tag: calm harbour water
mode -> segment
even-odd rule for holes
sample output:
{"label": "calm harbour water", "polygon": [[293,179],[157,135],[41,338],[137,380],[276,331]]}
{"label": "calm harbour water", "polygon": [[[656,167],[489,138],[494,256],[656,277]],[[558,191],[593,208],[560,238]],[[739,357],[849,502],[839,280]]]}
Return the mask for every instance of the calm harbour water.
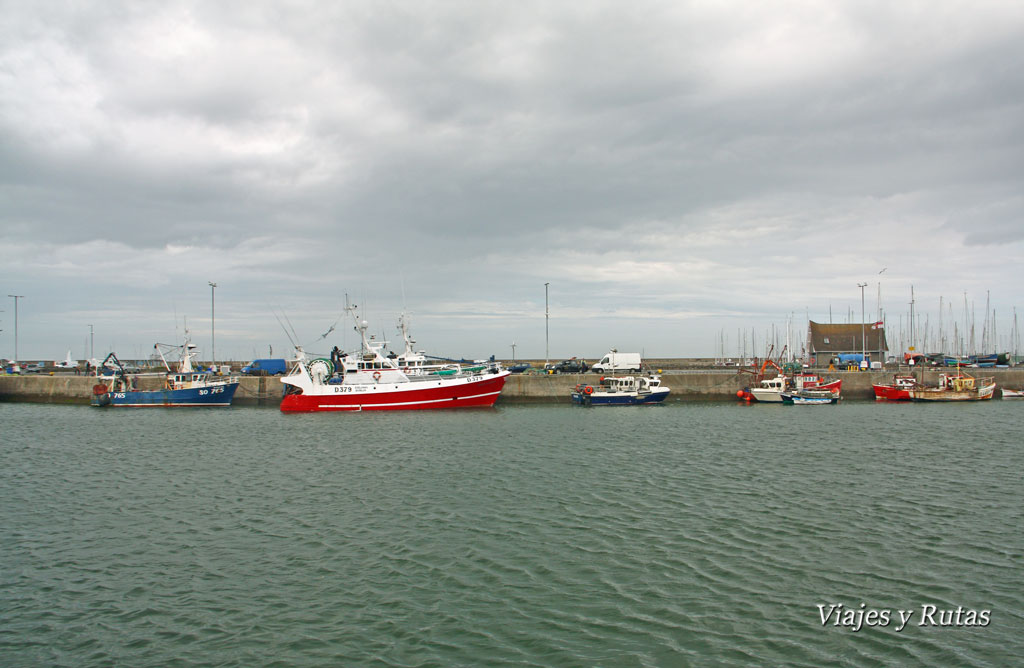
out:
{"label": "calm harbour water", "polygon": [[[0,404],[0,666],[683,666],[692,665],[1007,666],[1024,664],[1024,404],[994,401],[967,405],[882,405],[855,403],[818,407],[681,404],[628,408],[514,405],[479,411],[285,416],[272,408],[104,410],[72,406]],[[891,622],[857,630],[821,620],[819,603],[890,613]],[[991,611],[988,626],[918,625],[925,605],[941,610]],[[898,610],[915,611],[901,631]]]}

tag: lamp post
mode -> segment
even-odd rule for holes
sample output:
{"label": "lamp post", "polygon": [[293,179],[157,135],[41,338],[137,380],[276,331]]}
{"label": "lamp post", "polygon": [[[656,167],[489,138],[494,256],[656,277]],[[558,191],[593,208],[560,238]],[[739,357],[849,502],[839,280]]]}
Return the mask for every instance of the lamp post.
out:
{"label": "lamp post", "polygon": [[215,363],[215,291],[217,284],[213,282],[208,282],[211,288],[211,369]]}
{"label": "lamp post", "polygon": [[15,307],[14,311],[15,315],[14,324],[15,322],[15,336],[14,359],[15,365],[18,361],[18,299],[24,298],[24,295],[13,295],[9,294],[8,297],[14,298]]}
{"label": "lamp post", "polygon": [[94,359],[94,326],[91,324],[89,324],[90,332],[90,350],[89,357],[90,355],[90,360]]}
{"label": "lamp post", "polygon": [[[878,291],[877,306],[878,312],[875,327],[878,328],[879,333],[878,337],[879,347],[879,360],[884,366],[887,360],[883,348],[882,332],[884,331],[884,324],[877,324],[880,323],[884,323],[883,316],[883,311],[881,303],[881,281],[879,278],[878,283]],[[879,276],[887,270],[887,266],[878,272]]]}
{"label": "lamp post", "polygon": [[545,368],[547,368],[549,361],[549,314],[548,291],[549,283],[545,282],[545,327],[546,347]]}
{"label": "lamp post", "polygon": [[867,285],[867,283],[858,283],[858,287],[861,289],[862,295],[862,358],[860,368],[863,369],[865,365],[866,360],[865,325],[864,321],[865,317],[865,310],[864,289]]}

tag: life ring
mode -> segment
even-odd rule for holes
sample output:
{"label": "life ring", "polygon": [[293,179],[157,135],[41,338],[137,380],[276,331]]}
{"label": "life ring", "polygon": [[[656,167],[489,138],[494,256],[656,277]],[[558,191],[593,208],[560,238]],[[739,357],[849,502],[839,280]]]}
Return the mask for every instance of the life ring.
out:
{"label": "life ring", "polygon": [[93,394],[97,396],[103,395],[108,393],[108,387],[103,384],[97,384],[93,386]]}
{"label": "life ring", "polygon": [[583,388],[583,393],[587,395],[588,395],[592,394],[594,390],[592,386],[588,385]]}
{"label": "life ring", "polygon": [[378,371],[373,372],[373,377],[375,381],[379,381],[381,377],[381,373]]}

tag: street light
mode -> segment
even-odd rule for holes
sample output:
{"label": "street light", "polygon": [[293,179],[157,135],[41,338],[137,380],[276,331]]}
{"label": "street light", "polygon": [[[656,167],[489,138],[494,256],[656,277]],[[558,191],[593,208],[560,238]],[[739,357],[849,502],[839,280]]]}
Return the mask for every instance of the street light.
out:
{"label": "street light", "polygon": [[18,299],[24,298],[24,295],[13,295],[9,294],[8,297],[14,298],[15,308],[15,347],[14,362],[17,363],[18,359]]}
{"label": "street light", "polygon": [[[886,363],[886,357],[883,348],[882,333],[884,330],[884,325],[878,323],[884,323],[883,316],[883,311],[881,303],[881,281],[879,278],[878,283],[878,290],[877,305],[878,313],[875,328],[880,328],[878,337],[879,351],[878,356],[883,365]],[[887,266],[878,272],[879,276],[887,270]]]}
{"label": "street light", "polygon": [[864,289],[867,285],[867,283],[858,283],[858,287],[861,289],[862,295],[862,358],[860,368],[864,368],[866,360],[865,325],[864,321],[865,319],[865,312]]}
{"label": "street light", "polygon": [[548,292],[549,283],[545,282],[545,325],[546,347],[546,351],[545,368],[547,368],[549,361],[549,315]]}
{"label": "street light", "polygon": [[215,291],[217,284],[213,282],[208,282],[211,288],[211,369],[215,364]]}
{"label": "street light", "polygon": [[90,332],[90,360],[94,359],[94,326],[91,324],[89,324]]}

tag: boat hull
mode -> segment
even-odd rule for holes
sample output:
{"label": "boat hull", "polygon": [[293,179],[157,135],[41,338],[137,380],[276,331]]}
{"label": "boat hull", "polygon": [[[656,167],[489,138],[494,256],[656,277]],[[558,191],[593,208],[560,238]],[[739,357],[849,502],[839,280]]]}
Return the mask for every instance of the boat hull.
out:
{"label": "boat hull", "polygon": [[758,403],[782,403],[782,392],[775,390],[768,390],[760,388],[751,388],[750,393]]}
{"label": "boat hull", "polygon": [[789,403],[795,405],[828,405],[838,403],[838,398],[834,397],[826,398],[812,398],[792,396],[793,397],[784,398],[782,403]]}
{"label": "boat hull", "polygon": [[911,401],[910,390],[889,385],[872,385],[876,400],[885,401]]}
{"label": "boat hull", "polygon": [[1001,395],[1003,399],[1024,399],[1024,390],[1011,390],[1006,388],[1002,388]]}
{"label": "boat hull", "polygon": [[170,390],[136,391],[110,391],[92,395],[91,405],[99,407],[195,407],[200,406],[221,407],[230,406],[238,386],[237,382],[205,387]]}
{"label": "boat hull", "polygon": [[972,401],[991,400],[994,394],[995,386],[994,384],[976,390],[966,391],[957,391],[945,389],[933,388],[927,388],[910,391],[911,399],[918,402],[929,401]]}
{"label": "boat hull", "polygon": [[311,391],[285,394],[279,409],[284,412],[324,412],[386,410],[419,410],[493,406],[510,374],[506,371],[496,375],[418,382],[315,386]]}

